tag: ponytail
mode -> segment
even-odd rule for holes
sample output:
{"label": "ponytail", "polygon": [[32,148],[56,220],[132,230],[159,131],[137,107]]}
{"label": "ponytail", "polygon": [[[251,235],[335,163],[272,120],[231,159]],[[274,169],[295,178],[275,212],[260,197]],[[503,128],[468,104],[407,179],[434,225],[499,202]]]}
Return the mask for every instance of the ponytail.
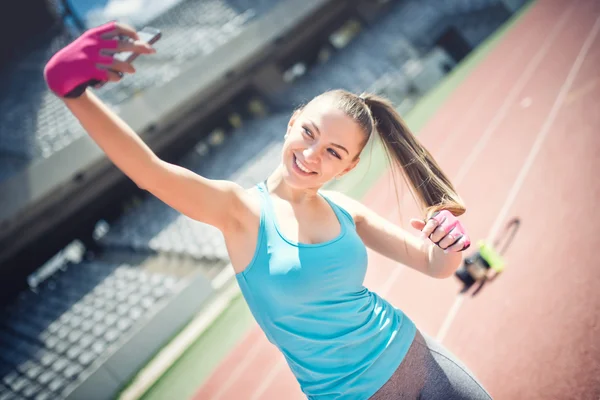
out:
{"label": "ponytail", "polygon": [[359,96],[343,89],[334,89],[326,92],[314,98],[311,102],[326,99],[332,102],[338,109],[342,110],[359,124],[365,132],[367,139],[374,131],[378,132],[391,163],[393,174],[399,168],[421,208],[425,210],[425,219],[437,211],[447,210],[456,216],[462,215],[466,210],[464,205],[450,181],[429,152],[419,142],[405,124],[399,114],[387,99],[373,94],[363,94]]}
{"label": "ponytail", "polygon": [[360,99],[370,111],[377,131],[380,136],[389,157],[396,161],[409,185],[420,204],[426,210],[426,217],[431,216],[435,211],[447,210],[456,216],[462,215],[466,209],[450,181],[427,149],[423,147],[405,124],[399,114],[388,100],[373,94],[360,95]]}

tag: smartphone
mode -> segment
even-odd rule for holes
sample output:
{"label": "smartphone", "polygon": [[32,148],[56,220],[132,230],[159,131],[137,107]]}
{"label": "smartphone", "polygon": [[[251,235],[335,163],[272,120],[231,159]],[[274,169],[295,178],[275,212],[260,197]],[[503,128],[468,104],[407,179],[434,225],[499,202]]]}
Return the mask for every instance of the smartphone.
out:
{"label": "smartphone", "polygon": [[[158,41],[161,37],[161,31],[158,29],[150,27],[145,27],[136,33],[138,33],[139,40],[143,41],[151,45]],[[129,63],[133,62],[133,61],[141,54],[129,51],[127,52],[123,52],[115,53],[113,57],[118,60]],[[106,84],[106,82],[102,81],[93,85],[94,88],[100,88]],[[132,41],[132,39],[126,36],[122,36],[119,40]],[[116,71],[112,71],[117,73],[121,77],[125,76],[123,73]]]}
{"label": "smartphone", "polygon": [[[150,27],[145,27],[137,32],[140,40],[147,42],[148,44],[152,44],[158,41],[161,37],[161,31],[158,29]],[[68,98],[75,98],[79,96],[90,86],[96,88],[100,88],[107,83],[104,81],[93,79],[78,86],[64,96]],[[118,59],[118,60],[130,63],[140,55],[133,52],[119,52],[114,55],[114,58]],[[122,40],[132,40],[130,37],[121,37]],[[122,77],[124,73],[116,72]]]}
{"label": "smartphone", "polygon": [[[147,43],[151,45],[158,41],[161,37],[161,31],[158,29],[150,27],[144,27],[143,29],[137,32],[140,40]],[[130,52],[122,52],[114,54],[114,57],[121,61],[130,63],[134,61],[139,55],[138,53]],[[124,40],[132,40],[125,36]]]}

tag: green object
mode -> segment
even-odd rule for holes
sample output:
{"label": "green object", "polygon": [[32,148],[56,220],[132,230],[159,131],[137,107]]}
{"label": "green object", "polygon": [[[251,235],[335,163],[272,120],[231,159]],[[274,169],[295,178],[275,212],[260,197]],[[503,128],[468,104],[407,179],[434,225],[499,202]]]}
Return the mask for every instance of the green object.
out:
{"label": "green object", "polygon": [[482,240],[479,243],[479,252],[481,256],[487,263],[495,272],[499,273],[503,271],[505,267],[505,262],[501,255],[489,244]]}

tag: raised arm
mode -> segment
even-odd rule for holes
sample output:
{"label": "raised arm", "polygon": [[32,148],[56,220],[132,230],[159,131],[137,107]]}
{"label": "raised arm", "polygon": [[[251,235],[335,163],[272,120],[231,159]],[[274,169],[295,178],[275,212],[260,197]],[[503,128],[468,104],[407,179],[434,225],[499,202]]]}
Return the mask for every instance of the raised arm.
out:
{"label": "raised arm", "polygon": [[[58,95],[92,138],[115,165],[141,188],[148,191],[178,211],[196,220],[210,224],[224,231],[240,217],[240,213],[245,210],[245,191],[233,182],[207,179],[184,168],[161,160],[153,152],[129,126],[86,88],[98,82],[119,81],[123,73],[131,73],[135,71],[131,64],[117,59],[113,56],[115,52],[130,51],[141,54],[149,54],[155,52],[149,45],[138,40],[137,34],[131,27],[115,23],[109,23],[87,31],[80,37],[54,55],[45,68],[44,75],[50,89]],[[117,40],[123,36],[127,36],[134,41]]]}
{"label": "raised arm", "polygon": [[243,198],[246,194],[241,187],[233,182],[229,181],[207,179],[183,167],[166,162],[157,157],[152,151],[128,125],[105,105],[90,91],[86,92],[76,99],[65,99],[64,102],[86,131],[115,165],[141,188],[148,191],[170,206],[189,217],[224,230],[237,219],[244,206]]}
{"label": "raised arm", "polygon": [[[441,233],[437,231],[435,239],[439,245],[435,245],[432,241],[420,239],[417,235],[413,235],[401,227],[392,223],[363,204],[341,193],[327,190],[326,195],[349,212],[355,221],[357,232],[366,246],[384,256],[431,277],[438,278],[445,278],[451,276],[458,267],[462,259],[462,255],[458,252],[464,247],[464,242],[458,241],[449,232]],[[432,219],[426,226],[425,221],[412,220],[411,224],[416,232],[420,231],[428,235],[434,231],[437,226]],[[448,253],[444,252],[443,248],[448,248]]]}

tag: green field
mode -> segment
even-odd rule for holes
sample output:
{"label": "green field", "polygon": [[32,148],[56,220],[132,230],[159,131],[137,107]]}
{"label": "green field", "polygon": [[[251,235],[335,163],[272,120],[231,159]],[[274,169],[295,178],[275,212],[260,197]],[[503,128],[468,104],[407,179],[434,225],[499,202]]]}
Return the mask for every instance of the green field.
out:
{"label": "green field", "polygon": [[[146,392],[141,398],[146,400],[188,399],[206,379],[228,353],[247,333],[254,324],[252,317],[242,297],[238,295],[229,306],[212,324],[160,378]],[[417,103],[415,107],[404,117],[409,127],[417,134],[476,66],[483,60],[506,33],[530,7],[531,2],[475,50],[440,83]],[[364,157],[357,168],[340,180],[328,188],[342,191],[358,199],[362,198],[377,179],[387,169],[387,161],[380,146],[376,145],[370,152],[370,157]]]}

